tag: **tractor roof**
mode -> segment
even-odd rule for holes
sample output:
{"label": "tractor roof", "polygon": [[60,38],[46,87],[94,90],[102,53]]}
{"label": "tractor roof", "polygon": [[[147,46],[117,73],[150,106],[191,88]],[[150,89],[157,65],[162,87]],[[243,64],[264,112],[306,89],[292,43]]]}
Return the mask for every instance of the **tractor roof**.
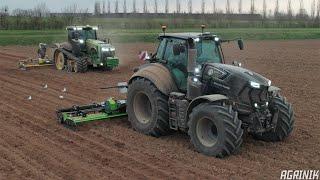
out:
{"label": "tractor roof", "polygon": [[96,26],[91,26],[87,25],[85,26],[68,26],[67,25],[66,30],[93,30],[91,29],[95,30],[98,30],[98,27]]}
{"label": "tractor roof", "polygon": [[159,38],[175,38],[187,40],[190,39],[194,39],[202,37],[215,37],[217,36],[209,32],[202,33],[192,32],[188,33],[190,32],[187,33],[172,33],[160,34]]}

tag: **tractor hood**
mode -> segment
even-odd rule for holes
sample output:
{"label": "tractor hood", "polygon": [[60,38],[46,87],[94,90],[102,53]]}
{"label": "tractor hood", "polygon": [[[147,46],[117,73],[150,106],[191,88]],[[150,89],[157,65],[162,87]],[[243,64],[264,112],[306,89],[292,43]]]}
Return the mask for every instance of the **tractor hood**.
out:
{"label": "tractor hood", "polygon": [[257,73],[250,70],[232,65],[222,64],[215,63],[211,63],[207,65],[210,67],[211,66],[216,68],[216,70],[220,70],[222,74],[224,77],[222,78],[232,78],[232,75],[234,78],[241,79],[242,81],[246,81],[249,83],[253,82],[254,83],[252,84],[257,83],[262,86],[269,86],[271,85],[271,81],[268,79]]}
{"label": "tractor hood", "polygon": [[204,85],[204,94],[208,95],[213,94],[221,94],[227,96],[231,100],[237,103],[241,108],[242,113],[249,113],[256,104],[260,105],[265,103],[269,101],[268,96],[268,90],[271,85],[271,81],[257,73],[254,72],[247,69],[231,65],[222,64],[214,63],[209,63],[204,65],[203,70],[203,76],[202,80]]}

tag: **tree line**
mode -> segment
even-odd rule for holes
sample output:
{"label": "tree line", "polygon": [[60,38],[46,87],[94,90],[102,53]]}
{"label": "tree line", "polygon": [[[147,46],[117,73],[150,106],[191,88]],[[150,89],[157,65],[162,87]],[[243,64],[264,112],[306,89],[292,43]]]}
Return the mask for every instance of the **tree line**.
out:
{"label": "tree line", "polygon": [[[120,17],[130,18],[130,16],[123,16],[123,14],[134,13],[140,14],[135,0],[129,1],[132,2],[132,11],[127,10],[127,0],[114,0],[112,5],[110,0],[94,2],[94,13],[90,13],[88,9],[81,9],[76,4],[65,7],[58,13],[52,13],[44,2],[37,5],[32,9],[14,9],[10,11],[7,6],[0,7],[0,29],[27,29],[31,30],[54,29],[63,29],[66,25],[83,24],[90,24],[94,18],[107,19],[98,21],[103,22],[105,26],[115,28],[157,28],[161,24],[167,24],[174,28],[191,28],[200,23],[206,23],[210,27],[216,28],[241,27],[287,28],[295,27],[299,28],[308,27],[320,27],[320,0],[312,0],[310,12],[308,15],[302,0],[300,0],[300,9],[295,14],[292,5],[292,0],[287,0],[287,7],[284,11],[279,9],[279,0],[273,0],[275,5],[273,10],[267,7],[271,1],[263,0],[261,12],[258,13],[255,0],[251,0],[250,8],[248,12],[244,12],[242,0],[238,0],[238,8],[235,10],[231,8],[230,0],[226,0],[226,6],[224,10],[216,8],[217,0],[212,0],[211,11],[205,11],[207,1],[201,0],[201,10],[192,18],[194,13],[192,0],[188,0],[186,12],[181,9],[181,0],[176,0],[176,10],[169,10],[169,1],[165,0],[165,7],[164,12],[159,12],[158,7],[158,1],[154,0],[154,10],[149,10],[145,0],[143,2],[143,16],[148,18],[137,21],[109,21],[110,17]],[[259,15],[260,18],[239,20],[231,18],[236,14],[240,15]],[[168,14],[168,16],[160,16],[157,18],[157,14]],[[199,19],[199,15],[203,14],[202,18]],[[164,19],[159,21],[159,17]],[[119,16],[114,15],[119,13]],[[136,17],[132,15],[131,18]]]}

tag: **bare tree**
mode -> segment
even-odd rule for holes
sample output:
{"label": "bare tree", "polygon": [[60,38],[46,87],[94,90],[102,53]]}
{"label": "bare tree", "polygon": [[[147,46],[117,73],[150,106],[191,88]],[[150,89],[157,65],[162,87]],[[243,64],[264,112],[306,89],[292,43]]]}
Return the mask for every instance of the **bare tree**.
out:
{"label": "bare tree", "polygon": [[266,0],[263,0],[263,18],[266,19],[267,17],[267,7]]}
{"label": "bare tree", "polygon": [[316,18],[319,22],[320,25],[320,0],[318,0],[317,9]]}
{"label": "bare tree", "polygon": [[143,3],[143,11],[144,13],[148,13],[148,9],[146,0],[144,0]]}
{"label": "bare tree", "polygon": [[127,13],[127,1],[125,0],[123,2],[123,12],[126,13]]}
{"label": "bare tree", "polygon": [[108,10],[107,9],[109,15],[111,12],[111,5],[110,0],[108,0],[107,8]]}
{"label": "bare tree", "polygon": [[[76,18],[76,14],[78,10],[77,4],[72,4],[74,5],[66,6],[63,11],[63,16],[64,22],[67,26],[68,25],[74,24]],[[99,12],[97,9],[97,13]],[[97,7],[99,6],[94,6]]]}
{"label": "bare tree", "polygon": [[242,14],[242,0],[239,0],[238,9],[238,13],[241,14]]}
{"label": "bare tree", "polygon": [[8,18],[9,14],[9,10],[8,6],[5,6],[1,8],[0,11],[0,29],[7,29],[9,28],[9,24],[7,16]]}
{"label": "bare tree", "polygon": [[[94,11],[95,16],[96,15],[100,15],[101,13],[101,9],[100,5],[101,5],[99,1],[97,1],[95,2]],[[71,8],[69,7],[68,7],[66,8]]]}
{"label": "bare tree", "polygon": [[314,19],[315,17],[315,15],[316,11],[315,13],[316,9],[316,0],[313,0],[311,6],[311,18]]}
{"label": "bare tree", "polygon": [[157,0],[154,0],[154,13],[156,13],[157,15],[158,11],[158,4]]}
{"label": "bare tree", "polygon": [[274,17],[278,17],[279,15],[279,0],[276,0],[275,8],[274,13]]}
{"label": "bare tree", "polygon": [[291,19],[293,14],[292,5],[292,4],[291,0],[288,0],[288,3],[287,16],[290,20]]}
{"label": "bare tree", "polygon": [[180,13],[181,11],[181,7],[180,0],[176,0],[176,13]]}
{"label": "bare tree", "polygon": [[304,4],[303,0],[300,0],[300,6],[299,10],[299,14],[302,18],[305,14]]}
{"label": "bare tree", "polygon": [[103,0],[102,5],[103,3],[102,10],[102,14],[106,14],[106,4],[105,0]]}
{"label": "bare tree", "polygon": [[231,14],[230,4],[230,0],[227,0],[226,5],[226,14]]}
{"label": "bare tree", "polygon": [[217,13],[216,2],[216,0],[212,0],[212,13],[215,14]]}
{"label": "bare tree", "polygon": [[133,13],[137,13],[136,4],[136,0],[133,0]]}
{"label": "bare tree", "polygon": [[118,0],[116,0],[115,3],[115,13],[119,13],[119,4]]}
{"label": "bare tree", "polygon": [[165,12],[166,14],[169,13],[169,4],[168,0],[166,0],[165,3]]}
{"label": "bare tree", "polygon": [[255,14],[255,0],[251,0],[251,5],[250,12],[251,14]]}
{"label": "bare tree", "polygon": [[192,14],[193,10],[192,5],[192,0],[188,0],[188,10],[189,14]]}
{"label": "bare tree", "polygon": [[201,5],[201,13],[204,14],[205,12],[205,2],[206,1],[202,0]]}

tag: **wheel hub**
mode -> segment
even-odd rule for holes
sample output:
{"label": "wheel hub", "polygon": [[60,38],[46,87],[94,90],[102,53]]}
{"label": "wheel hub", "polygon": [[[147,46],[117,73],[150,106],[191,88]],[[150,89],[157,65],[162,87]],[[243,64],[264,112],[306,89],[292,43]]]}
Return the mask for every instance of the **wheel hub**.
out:
{"label": "wheel hub", "polygon": [[134,100],[133,107],[135,115],[137,119],[140,123],[146,124],[150,122],[152,118],[152,107],[151,102],[149,98],[145,93],[141,92],[140,92],[135,95]]}
{"label": "wheel hub", "polygon": [[217,143],[218,139],[218,131],[216,126],[212,120],[208,118],[203,118],[199,120],[198,121],[196,127],[196,133],[199,140],[204,146],[210,147],[214,146]]}

